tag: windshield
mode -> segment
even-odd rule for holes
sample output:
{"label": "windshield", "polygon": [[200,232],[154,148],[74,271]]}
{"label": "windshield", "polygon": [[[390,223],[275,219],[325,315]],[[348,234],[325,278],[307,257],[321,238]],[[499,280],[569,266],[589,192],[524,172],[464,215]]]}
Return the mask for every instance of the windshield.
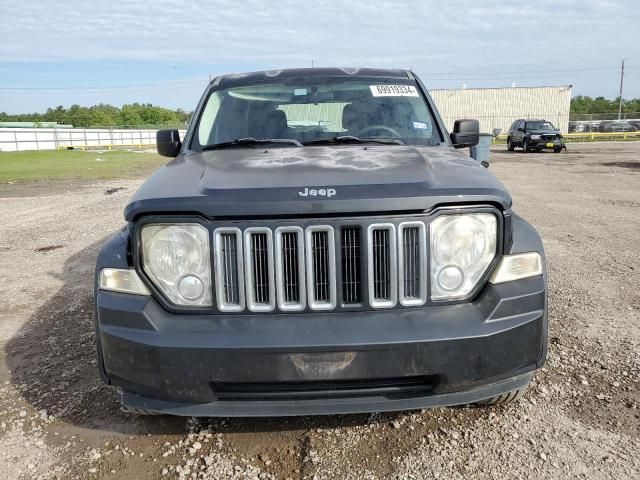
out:
{"label": "windshield", "polygon": [[555,130],[555,128],[550,122],[542,121],[535,121],[533,122],[526,122],[526,130]]}
{"label": "windshield", "polygon": [[395,80],[391,84],[379,79],[310,78],[306,79],[296,79],[294,83],[276,83],[241,86],[213,91],[209,96],[201,113],[191,145],[194,150],[239,139],[289,139],[302,143],[320,143],[324,140],[347,140],[341,137],[350,136],[350,141],[384,139],[394,140],[389,144],[431,145],[440,143],[441,139],[425,99],[414,81]]}

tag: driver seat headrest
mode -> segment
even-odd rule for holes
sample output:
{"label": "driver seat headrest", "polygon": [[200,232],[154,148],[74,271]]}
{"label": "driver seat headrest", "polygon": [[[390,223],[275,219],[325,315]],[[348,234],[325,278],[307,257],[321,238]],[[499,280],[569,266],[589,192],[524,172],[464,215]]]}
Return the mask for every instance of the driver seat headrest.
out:
{"label": "driver seat headrest", "polygon": [[344,106],[342,116],[342,127],[347,130],[351,131],[357,128],[360,119],[362,115],[362,113],[353,102]]}

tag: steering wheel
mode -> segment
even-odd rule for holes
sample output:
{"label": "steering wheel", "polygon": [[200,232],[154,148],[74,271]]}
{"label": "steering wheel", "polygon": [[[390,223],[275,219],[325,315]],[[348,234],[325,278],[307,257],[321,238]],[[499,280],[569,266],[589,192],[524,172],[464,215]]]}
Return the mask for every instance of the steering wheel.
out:
{"label": "steering wheel", "polygon": [[385,131],[392,135],[390,137],[402,138],[401,134],[392,128],[384,125],[371,125],[363,128],[356,133],[356,137],[363,137],[366,133],[378,131]]}

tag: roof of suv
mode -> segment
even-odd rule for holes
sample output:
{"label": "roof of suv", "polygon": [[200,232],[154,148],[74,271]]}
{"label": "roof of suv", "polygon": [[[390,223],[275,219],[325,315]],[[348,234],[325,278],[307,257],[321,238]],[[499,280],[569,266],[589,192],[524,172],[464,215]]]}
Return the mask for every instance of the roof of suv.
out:
{"label": "roof of suv", "polygon": [[273,70],[242,73],[234,73],[219,76],[213,79],[211,83],[215,86],[222,84],[226,86],[231,86],[235,84],[243,84],[258,83],[266,81],[272,81],[275,79],[284,79],[304,77],[325,77],[348,76],[376,77],[383,78],[394,78],[406,80],[410,80],[414,78],[413,74],[409,70],[392,69],[356,68],[325,67],[321,68],[304,68]]}

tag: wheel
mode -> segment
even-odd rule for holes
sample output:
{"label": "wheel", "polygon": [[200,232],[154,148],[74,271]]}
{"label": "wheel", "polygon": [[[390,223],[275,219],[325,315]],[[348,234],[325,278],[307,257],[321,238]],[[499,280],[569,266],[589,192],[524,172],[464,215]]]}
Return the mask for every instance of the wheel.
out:
{"label": "wheel", "polygon": [[555,147],[553,150],[554,153],[560,153],[562,151],[562,147]]}
{"label": "wheel", "polygon": [[522,144],[522,153],[526,153],[528,151],[528,147],[526,138],[524,138]]}
{"label": "wheel", "polygon": [[508,138],[507,141],[507,145],[508,151],[514,151],[515,148],[512,143],[511,138]]}
{"label": "wheel", "polygon": [[477,405],[485,406],[490,405],[494,405],[505,404],[519,401],[524,395],[526,391],[528,386],[524,386],[524,387],[517,389],[498,395],[476,402]]}

